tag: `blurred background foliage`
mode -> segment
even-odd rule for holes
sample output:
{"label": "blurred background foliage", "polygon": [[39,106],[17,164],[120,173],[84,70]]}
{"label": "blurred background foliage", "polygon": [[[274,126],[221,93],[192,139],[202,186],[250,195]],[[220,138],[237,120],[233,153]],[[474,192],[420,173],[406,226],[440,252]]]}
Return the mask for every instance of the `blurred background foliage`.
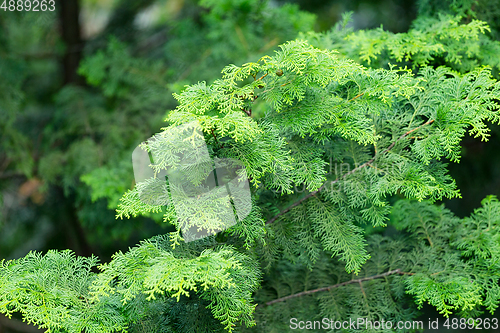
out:
{"label": "blurred background foliage", "polygon": [[[55,12],[0,12],[0,258],[19,258],[31,250],[72,249],[79,255],[97,254],[104,263],[117,250],[123,250],[143,239],[172,230],[158,216],[138,217],[124,221],[116,220],[114,211],[123,192],[134,186],[131,153],[138,144],[160,130],[167,112],[177,106],[171,94],[180,91],[185,84],[214,80],[226,64],[233,63],[239,65],[273,52],[279,44],[299,36],[336,50],[368,66],[359,49],[348,47],[345,38],[370,38],[366,34],[384,35],[389,44],[392,33],[408,33],[429,30],[444,14],[454,18],[457,25],[469,23],[475,19],[486,21],[492,29],[476,43],[475,65],[499,66],[498,51],[487,40],[500,40],[500,2],[496,0],[421,0],[417,1],[385,0],[324,1],[320,0],[268,1],[256,0],[65,0],[57,3]],[[468,216],[487,194],[500,195],[500,129],[494,125],[490,142],[469,138],[463,141],[463,156],[460,165],[450,165],[451,172],[464,198],[448,201],[447,206],[459,216]],[[0,333],[30,331],[30,329],[17,322],[0,319]],[[388,61],[395,63],[388,52],[382,52],[369,66],[386,66]],[[431,60],[431,66],[447,63],[445,55]],[[352,11],[351,19],[342,25],[342,14]],[[378,29],[382,24],[383,28],[364,33],[361,29]],[[463,44],[464,54],[469,46]]]}

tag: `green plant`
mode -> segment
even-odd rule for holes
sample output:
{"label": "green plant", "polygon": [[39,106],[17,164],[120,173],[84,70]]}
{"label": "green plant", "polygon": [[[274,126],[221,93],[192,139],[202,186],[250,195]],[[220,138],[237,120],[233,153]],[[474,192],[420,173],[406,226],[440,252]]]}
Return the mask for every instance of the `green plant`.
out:
{"label": "green plant", "polygon": [[[499,306],[500,202],[490,195],[470,217],[458,218],[437,201],[461,196],[453,178],[447,172],[448,163],[460,162],[461,141],[466,134],[488,141],[489,129],[486,122],[499,123],[500,84],[492,75],[490,67],[475,65],[496,65],[493,58],[481,57],[477,48],[466,63],[457,44],[464,40],[482,48],[475,38],[488,27],[479,20],[463,25],[456,20],[442,15],[434,28],[451,43],[437,43],[430,31],[415,30],[405,34],[389,34],[382,31],[349,34],[346,29],[325,34],[302,34],[302,38],[284,43],[273,56],[256,57],[257,61],[223,67],[222,76],[211,83],[198,82],[173,95],[179,105],[168,114],[166,132],[173,131],[180,125],[197,121],[211,158],[231,158],[243,162],[251,184],[252,208],[249,215],[224,232],[187,243],[183,241],[180,222],[173,205],[152,205],[141,201],[141,191],[152,185],[146,181],[125,192],[117,207],[117,218],[152,214],[175,231],[143,241],[127,251],[115,253],[110,262],[97,266],[97,259],[78,257],[69,251],[51,251],[46,254],[32,253],[21,259],[0,262],[0,312],[9,314],[20,312],[27,320],[54,332],[247,332],[288,332],[290,318],[313,321],[357,319],[402,321],[415,320],[422,305],[427,302],[446,318],[453,314],[473,319],[487,310],[492,315]],[[124,99],[131,80],[110,62],[105,67],[125,75],[122,79],[102,77],[91,65],[106,63],[104,52],[84,61],[80,71],[107,93]],[[96,197],[109,197],[111,207],[118,202],[113,182],[105,181],[114,173],[101,169],[85,175],[83,180],[92,186]],[[190,166],[179,166],[165,136],[144,145],[153,155],[162,157],[152,167],[157,171]],[[389,48],[388,58],[409,61],[415,71],[393,65],[365,67],[354,60],[384,59],[381,50]],[[112,40],[106,52],[113,57],[123,57],[122,44]],[[349,59],[354,50],[369,50],[375,39],[380,48]],[[339,53],[331,50],[335,37],[344,43]],[[210,228],[211,219],[197,221],[195,216],[192,222]],[[408,48],[417,39],[425,47],[417,50]],[[446,67],[432,63],[441,54]],[[212,12],[212,19],[225,10],[223,5]],[[402,41],[398,49],[389,49],[393,40]],[[497,43],[487,39],[492,48]]]}

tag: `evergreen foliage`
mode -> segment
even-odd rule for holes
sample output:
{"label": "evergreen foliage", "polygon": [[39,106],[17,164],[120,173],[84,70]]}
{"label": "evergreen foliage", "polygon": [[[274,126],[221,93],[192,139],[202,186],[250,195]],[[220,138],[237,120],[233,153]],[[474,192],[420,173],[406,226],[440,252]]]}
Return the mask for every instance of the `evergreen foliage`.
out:
{"label": "evergreen foliage", "polygon": [[372,67],[387,67],[388,62],[403,65],[410,65],[415,70],[427,65],[445,65],[463,73],[471,71],[480,65],[487,65],[493,68],[500,69],[500,63],[497,55],[500,50],[500,42],[487,37],[487,33],[491,31],[488,23],[484,21],[473,19],[468,23],[462,23],[463,16],[439,12],[436,17],[423,15],[414,20],[408,33],[394,33],[384,30],[382,26],[378,29],[354,31],[348,27],[351,15],[347,13],[343,15],[343,20],[337,23],[331,30],[324,33],[309,32],[302,34],[302,38],[306,38],[314,45],[322,48],[338,50],[342,54]]}
{"label": "evergreen foliage", "polygon": [[[311,29],[312,16],[300,12],[293,5],[270,9],[259,1],[240,0],[200,2],[211,9],[203,17],[209,28],[185,43],[196,43],[201,36],[213,43],[222,39],[224,30],[234,26],[238,34],[218,51],[202,44],[208,50],[197,64],[173,74],[161,62],[133,56],[119,39],[111,39],[106,49],[86,58],[79,69],[89,83],[102,89],[102,95],[71,86],[58,93],[58,114],[63,124],[84,121],[96,124],[87,136],[53,152],[40,162],[40,171],[48,181],[61,181],[68,192],[78,184],[77,176],[92,188],[92,199],[106,198],[120,219],[142,215],[153,217],[172,232],[141,241],[137,246],[115,253],[109,262],[98,265],[97,257],[81,257],[70,251],[31,252],[23,258],[0,262],[0,314],[20,313],[24,319],[52,332],[286,332],[291,318],[314,320],[415,320],[424,304],[429,304],[446,317],[453,314],[472,319],[485,312],[493,315],[500,304],[500,200],[488,195],[470,217],[458,218],[438,201],[461,196],[454,179],[448,174],[447,164],[460,162],[462,140],[467,134],[484,141],[489,140],[489,123],[500,124],[500,85],[491,69],[500,66],[497,56],[500,44],[484,34],[489,28],[487,23],[476,19],[463,23],[463,16],[421,15],[408,33],[395,34],[379,29],[353,32],[347,27],[349,16],[327,33],[304,32]],[[141,146],[156,159],[151,166],[156,173],[178,169],[196,170],[187,181],[197,184],[207,175],[192,166],[219,160],[242,162],[251,185],[252,207],[248,215],[223,232],[187,243],[180,230],[187,225],[214,231],[222,227],[216,213],[234,196],[212,192],[205,201],[196,201],[203,214],[193,215],[189,222],[181,220],[169,196],[178,189],[156,177],[130,186],[132,174],[125,152],[157,123],[158,111],[151,118],[138,111],[172,106],[166,88],[173,90],[177,106],[166,115],[167,126]],[[209,153],[188,165],[180,163],[176,154],[190,151],[190,142],[179,144],[179,126],[187,124],[183,129],[194,136],[201,132]],[[262,51],[266,51],[291,30],[300,37],[281,44],[274,54],[249,53],[262,43],[277,14],[289,17]],[[5,129],[14,117],[20,87],[9,83]],[[107,102],[124,108],[122,117],[131,117],[139,126],[129,134],[117,114],[103,112]],[[79,137],[81,127],[63,126],[69,133],[47,130],[55,143],[66,135]],[[237,57],[243,65],[227,64],[213,81],[213,63],[226,63]],[[186,79],[206,79],[177,90]],[[68,112],[76,99],[84,103],[81,109]],[[72,171],[52,170],[49,160]],[[173,41],[167,45],[173,50],[188,48]],[[112,164],[102,166],[103,155],[109,154]],[[191,62],[188,56],[169,61]],[[178,34],[191,23],[181,22]],[[9,151],[11,157],[21,162],[21,156]],[[165,84],[174,77],[175,85]],[[83,155],[86,163],[77,163]],[[369,332],[391,331],[365,329]]]}

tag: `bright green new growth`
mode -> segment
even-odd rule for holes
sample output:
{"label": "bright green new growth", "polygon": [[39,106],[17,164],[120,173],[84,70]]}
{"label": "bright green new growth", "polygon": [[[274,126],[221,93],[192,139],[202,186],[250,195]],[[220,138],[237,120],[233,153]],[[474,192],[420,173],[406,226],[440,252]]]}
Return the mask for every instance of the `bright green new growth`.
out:
{"label": "bright green new growth", "polygon": [[260,275],[256,262],[229,246],[220,246],[212,240],[204,240],[194,246],[182,245],[171,251],[168,238],[160,236],[145,242],[124,254],[120,252],[114,255],[111,263],[98,266],[102,273],[97,274],[90,271],[97,265],[97,259],[76,257],[69,250],[61,252],[51,251],[43,256],[33,252],[24,258],[0,263],[0,311],[10,316],[14,312],[21,312],[29,321],[51,332],[104,332],[127,331],[129,325],[143,319],[149,314],[141,311],[144,306],[139,302],[150,302],[171,297],[178,302],[181,296],[189,297],[191,292],[197,292],[200,298],[207,301],[207,307],[228,331],[232,331],[235,323],[241,321],[249,325],[255,325],[252,316],[254,308],[251,297],[258,285]]}
{"label": "bright green new growth", "polygon": [[[457,19],[443,18],[426,31],[418,21],[408,34],[392,34],[377,30],[350,34],[344,30],[324,35],[304,33],[303,38],[283,44],[276,53],[242,65],[225,66],[220,79],[190,85],[175,96],[179,106],[168,114],[166,132],[144,147],[159,159],[152,167],[157,171],[179,168],[168,134],[180,125],[198,120],[211,158],[233,158],[243,163],[252,185],[252,210],[246,218],[218,235],[187,243],[182,239],[175,208],[168,199],[170,184],[154,180],[144,181],[125,193],[116,212],[119,218],[162,212],[164,222],[174,225],[177,231],[150,239],[124,253],[119,252],[95,273],[96,258],[78,258],[68,251],[36,254],[0,264],[0,313],[20,312],[26,319],[53,332],[184,332],[283,331],[283,323],[293,317],[342,320],[361,317],[371,320],[413,320],[424,303],[429,303],[446,317],[453,313],[476,318],[484,308],[493,315],[500,302],[500,235],[500,204],[494,196],[487,197],[471,217],[460,220],[442,206],[433,205],[434,201],[461,196],[443,161],[459,162],[461,140],[467,133],[487,141],[489,132],[486,122],[499,123],[500,84],[492,77],[490,67],[476,67],[476,63],[497,66],[488,57],[480,58],[479,34],[487,30],[485,22],[476,21],[460,26]],[[356,52],[368,64],[381,56],[386,48],[395,61],[411,61],[418,73],[391,65],[386,68],[367,68],[348,58]],[[153,187],[165,195],[163,205],[145,204],[143,194]],[[465,62],[457,46],[465,40],[477,46],[466,57],[478,59]],[[424,67],[440,55],[456,67]],[[396,236],[383,236],[374,232],[390,225],[400,230]],[[338,52],[330,50],[334,39],[344,38]],[[334,286],[325,292],[299,293],[326,286]],[[192,222],[201,225],[212,223],[209,217]],[[97,83],[102,79],[95,73],[87,73]],[[195,184],[201,176],[194,174],[192,180]],[[359,280],[339,287],[338,283]]]}
{"label": "bright green new growth", "polygon": [[50,332],[80,332],[84,329],[88,332],[111,332],[122,331],[126,326],[125,318],[121,317],[119,304],[116,299],[108,298],[99,303],[90,301],[89,289],[96,274],[90,271],[98,263],[96,258],[86,258],[76,257],[70,250],[60,252],[50,251],[44,256],[33,252],[18,260],[0,262],[0,312],[5,313],[9,316],[15,312],[20,312],[28,322],[36,324]]}
{"label": "bright green new growth", "polygon": [[345,56],[373,67],[386,67],[388,62],[410,64],[414,69],[443,61],[450,67],[461,72],[468,72],[483,64],[500,69],[500,62],[498,56],[500,49],[500,42],[489,39],[486,33],[491,31],[487,23],[483,21],[472,19],[468,24],[460,24],[464,17],[460,15],[443,14],[438,12],[435,17],[425,16],[420,16],[413,22],[412,27],[407,33],[393,33],[383,30],[383,27],[371,30],[361,30],[354,32],[347,26],[350,20],[351,13],[343,14],[343,20],[335,25],[330,31],[324,33],[308,32],[298,34],[302,38],[306,38],[315,46],[328,49],[335,49]]}

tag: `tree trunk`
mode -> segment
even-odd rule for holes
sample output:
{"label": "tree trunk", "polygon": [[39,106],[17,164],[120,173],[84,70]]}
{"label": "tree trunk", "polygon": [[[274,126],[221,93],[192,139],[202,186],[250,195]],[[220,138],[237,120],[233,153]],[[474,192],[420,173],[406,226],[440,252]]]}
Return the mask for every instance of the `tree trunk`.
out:
{"label": "tree trunk", "polygon": [[83,44],[81,36],[81,31],[79,19],[79,15],[80,9],[78,0],[65,0],[59,2],[59,15],[61,34],[63,41],[66,45],[66,49],[62,64],[63,68],[64,84],[83,84],[84,82],[81,76],[77,74],[78,67],[80,62],[83,48]]}

